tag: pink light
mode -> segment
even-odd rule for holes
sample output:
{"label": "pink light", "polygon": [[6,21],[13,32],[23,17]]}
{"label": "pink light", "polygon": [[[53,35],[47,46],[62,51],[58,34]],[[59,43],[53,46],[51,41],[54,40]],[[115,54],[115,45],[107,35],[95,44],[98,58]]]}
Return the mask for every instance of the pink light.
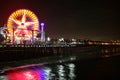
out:
{"label": "pink light", "polygon": [[9,80],[41,80],[38,78],[38,74],[35,72],[31,70],[23,70],[25,71],[22,70],[18,71],[20,70],[16,71],[12,71],[7,73],[7,76]]}
{"label": "pink light", "polygon": [[21,70],[15,70],[8,72],[7,73],[8,80],[47,80],[45,79],[44,70],[38,69],[21,69],[23,70],[19,69]]}

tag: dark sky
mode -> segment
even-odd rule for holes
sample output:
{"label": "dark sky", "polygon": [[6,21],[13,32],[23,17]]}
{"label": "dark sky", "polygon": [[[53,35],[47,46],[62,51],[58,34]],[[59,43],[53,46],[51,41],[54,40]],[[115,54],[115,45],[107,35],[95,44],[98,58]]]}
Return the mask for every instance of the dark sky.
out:
{"label": "dark sky", "polygon": [[115,40],[119,39],[120,41],[120,28],[119,24],[120,15],[119,10],[120,8],[118,2],[114,0],[110,1],[110,0],[71,0],[1,0],[0,3],[0,26],[3,26],[6,22],[7,24],[7,20],[11,13],[19,9],[24,9],[22,8],[28,9],[32,11],[36,14],[39,19],[40,22],[44,22],[45,24],[45,29],[47,36],[49,36],[53,38],[58,38],[62,37],[69,38],[91,39],[92,40]]}

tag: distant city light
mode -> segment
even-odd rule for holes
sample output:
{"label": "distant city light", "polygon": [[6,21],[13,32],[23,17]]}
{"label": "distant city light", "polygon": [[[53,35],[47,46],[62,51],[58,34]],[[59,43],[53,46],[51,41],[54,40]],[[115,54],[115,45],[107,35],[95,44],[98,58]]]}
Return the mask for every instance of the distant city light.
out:
{"label": "distant city light", "polygon": [[76,39],[72,39],[72,41],[76,41]]}
{"label": "distant city light", "polygon": [[64,41],[64,38],[60,38],[59,41]]}
{"label": "distant city light", "polygon": [[47,41],[51,41],[51,38],[49,37],[47,37]]}

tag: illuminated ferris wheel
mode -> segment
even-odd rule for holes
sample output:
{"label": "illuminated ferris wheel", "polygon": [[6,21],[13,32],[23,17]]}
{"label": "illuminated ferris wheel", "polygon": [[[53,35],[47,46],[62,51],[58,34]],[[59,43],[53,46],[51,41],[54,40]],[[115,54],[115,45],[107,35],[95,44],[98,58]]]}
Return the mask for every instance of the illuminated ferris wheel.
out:
{"label": "illuminated ferris wheel", "polygon": [[12,35],[11,41],[12,39],[12,41],[19,40],[30,40],[32,37],[37,35],[39,30],[39,22],[37,17],[32,11],[25,9],[21,9],[19,10],[18,10],[12,13],[9,18],[7,24],[9,34]]}

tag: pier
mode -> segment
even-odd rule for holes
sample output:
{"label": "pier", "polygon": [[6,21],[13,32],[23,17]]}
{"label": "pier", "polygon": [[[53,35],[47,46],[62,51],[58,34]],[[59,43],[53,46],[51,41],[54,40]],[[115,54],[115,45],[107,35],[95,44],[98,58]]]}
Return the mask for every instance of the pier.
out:
{"label": "pier", "polygon": [[[116,54],[120,52],[120,46],[118,45],[105,45],[107,46],[103,45],[0,45],[0,61],[12,61],[16,60],[31,59],[43,57],[52,56],[64,56],[68,55],[66,56],[72,55],[70,56],[75,55],[80,55],[82,57],[100,57],[106,55],[117,55],[119,54]],[[115,54],[112,54],[113,53]]]}

